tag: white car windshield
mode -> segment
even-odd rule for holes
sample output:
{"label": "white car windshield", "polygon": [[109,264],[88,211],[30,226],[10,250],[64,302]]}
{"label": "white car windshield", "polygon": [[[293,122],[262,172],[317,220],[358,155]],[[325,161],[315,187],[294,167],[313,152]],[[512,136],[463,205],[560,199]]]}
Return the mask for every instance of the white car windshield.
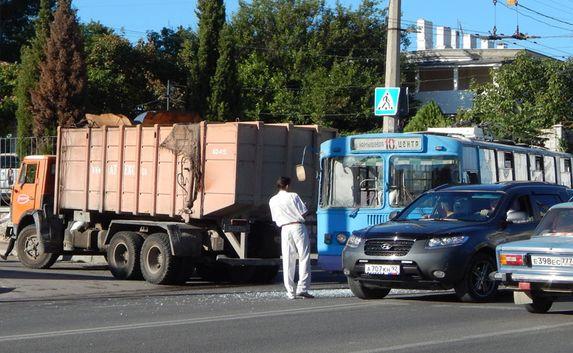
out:
{"label": "white car windshield", "polygon": [[535,233],[538,236],[573,236],[573,208],[557,208],[549,211],[542,220],[538,226]]}

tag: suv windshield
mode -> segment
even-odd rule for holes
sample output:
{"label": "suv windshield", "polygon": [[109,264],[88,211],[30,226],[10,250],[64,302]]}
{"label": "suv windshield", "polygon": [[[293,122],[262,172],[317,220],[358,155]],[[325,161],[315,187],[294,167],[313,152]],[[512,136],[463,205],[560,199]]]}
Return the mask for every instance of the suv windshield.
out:
{"label": "suv windshield", "polygon": [[358,157],[353,156],[351,157],[342,157],[324,158],[322,168],[322,186],[320,202],[320,206],[324,208],[329,207],[360,208],[381,206],[382,198],[381,180],[383,169],[383,163],[381,158],[372,156]]}
{"label": "suv windshield", "polygon": [[499,193],[485,192],[452,192],[444,191],[442,192],[433,192],[423,195],[404,210],[396,220],[400,221],[407,220],[431,220],[448,221],[453,220],[479,222],[487,221],[492,217],[498,207],[501,198],[503,194]]}
{"label": "suv windshield", "polygon": [[542,220],[538,226],[536,230],[535,234],[539,236],[573,236],[573,209],[567,208],[557,208],[549,211]]}
{"label": "suv windshield", "polygon": [[389,201],[391,206],[396,207],[404,207],[421,194],[426,191],[444,184],[459,182],[459,169],[457,159],[449,157],[392,157],[390,164],[390,183]]}

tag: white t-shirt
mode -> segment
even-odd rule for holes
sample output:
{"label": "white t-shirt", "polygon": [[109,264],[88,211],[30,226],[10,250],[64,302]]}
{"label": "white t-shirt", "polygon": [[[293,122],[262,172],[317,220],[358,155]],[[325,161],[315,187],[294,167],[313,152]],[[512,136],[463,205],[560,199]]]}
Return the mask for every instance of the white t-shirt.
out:
{"label": "white t-shirt", "polygon": [[270,199],[269,204],[273,221],[280,227],[289,223],[299,222],[304,223],[304,219],[303,215],[307,212],[307,208],[297,194],[282,190]]}

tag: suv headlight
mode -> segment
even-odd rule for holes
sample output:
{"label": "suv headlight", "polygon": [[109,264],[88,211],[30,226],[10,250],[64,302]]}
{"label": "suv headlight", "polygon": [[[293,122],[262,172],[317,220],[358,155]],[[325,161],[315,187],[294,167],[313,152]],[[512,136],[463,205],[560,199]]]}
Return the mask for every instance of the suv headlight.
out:
{"label": "suv headlight", "polygon": [[351,248],[355,248],[359,246],[362,240],[362,238],[357,236],[353,234],[348,239],[346,245]]}
{"label": "suv headlight", "polygon": [[452,247],[458,246],[466,242],[469,236],[449,236],[447,237],[439,237],[431,238],[426,242],[426,248],[431,249],[437,248]]}

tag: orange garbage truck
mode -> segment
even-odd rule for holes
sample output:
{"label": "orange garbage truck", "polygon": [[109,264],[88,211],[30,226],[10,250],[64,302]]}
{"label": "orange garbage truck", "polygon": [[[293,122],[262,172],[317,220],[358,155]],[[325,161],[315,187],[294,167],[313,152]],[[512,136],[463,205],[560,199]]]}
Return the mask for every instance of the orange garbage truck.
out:
{"label": "orange garbage truck", "polygon": [[308,176],[304,182],[293,179],[292,188],[298,192],[311,210],[316,208],[318,188],[316,176],[319,169],[319,144],[337,135],[336,130],[313,125],[267,124],[260,122],[213,123],[202,122],[197,124],[84,128],[58,128],[56,155],[25,156],[12,193],[10,235],[16,238],[16,249],[21,263],[30,268],[48,268],[62,255],[105,255],[112,274],[119,279],[141,279],[158,284],[171,284],[186,281],[194,270],[205,279],[245,282],[267,282],[276,275],[280,261],[280,233],[271,221],[268,200],[275,192],[275,180],[282,175],[294,175],[297,165],[303,164]]}

